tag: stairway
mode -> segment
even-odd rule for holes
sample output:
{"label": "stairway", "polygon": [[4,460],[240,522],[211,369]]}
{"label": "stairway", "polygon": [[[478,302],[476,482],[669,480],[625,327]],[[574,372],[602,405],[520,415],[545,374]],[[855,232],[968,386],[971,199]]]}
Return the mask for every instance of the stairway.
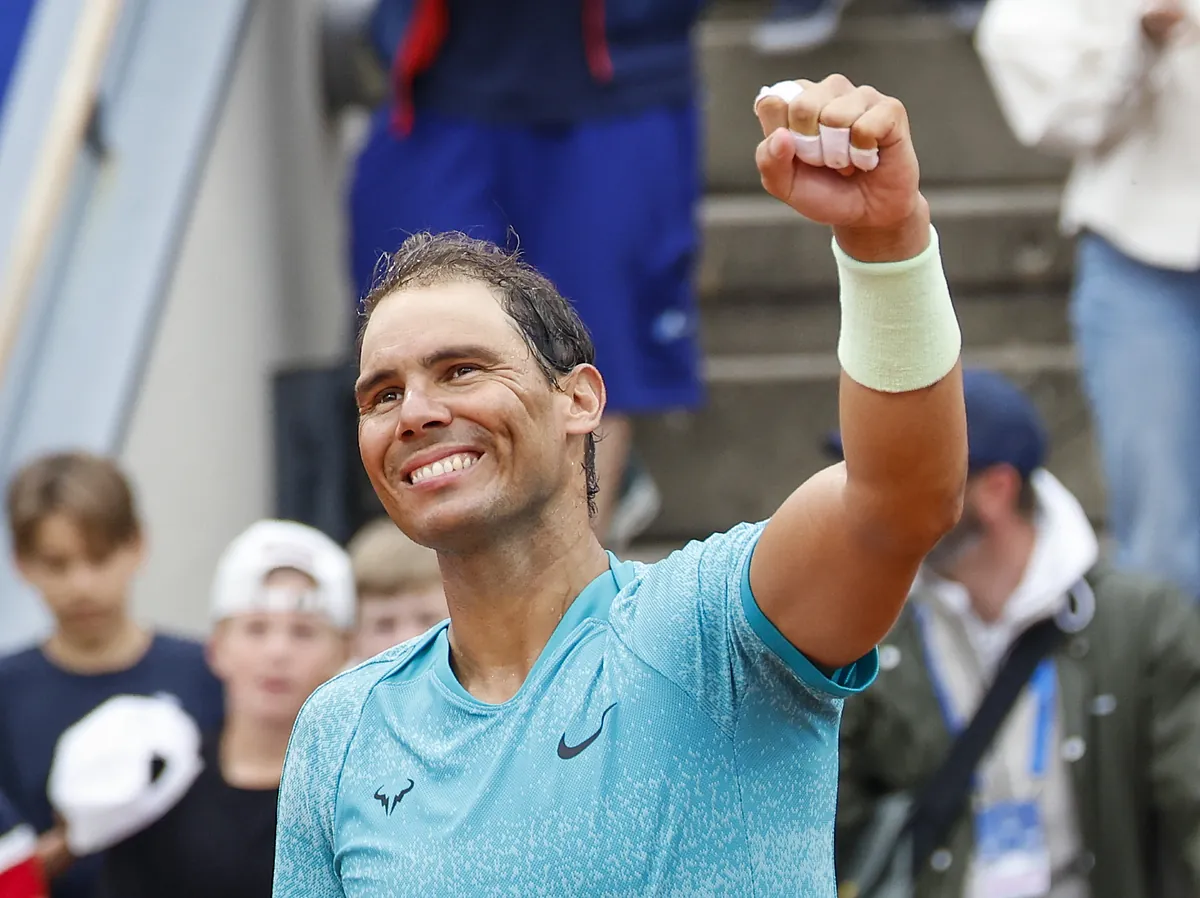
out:
{"label": "stairway", "polygon": [[1058,235],[1056,218],[1065,165],[1019,147],[1005,126],[970,42],[944,21],[896,0],[861,0],[849,9],[836,41],[806,55],[764,57],[754,50],[749,37],[766,4],[728,0],[717,4],[699,32],[707,116],[707,194],[701,211],[704,243],[699,279],[709,402],[697,414],[677,413],[638,423],[638,448],[663,491],[664,510],[642,540],[666,546],[769,515],[797,484],[825,464],[820,439],[836,422],[837,283],[826,229],[809,224],[762,192],[752,155],[761,135],[751,109],[758,88],[789,77],[820,78],[835,71],[901,98],[909,110],[922,169],[922,183],[941,237],[944,259],[964,333],[964,360],[1004,371],[1029,390],[1046,418],[1054,447],[1049,466],[1079,496],[1094,519],[1102,514],[1102,495],[1086,409],[1080,393],[1066,317],[1072,246]]}

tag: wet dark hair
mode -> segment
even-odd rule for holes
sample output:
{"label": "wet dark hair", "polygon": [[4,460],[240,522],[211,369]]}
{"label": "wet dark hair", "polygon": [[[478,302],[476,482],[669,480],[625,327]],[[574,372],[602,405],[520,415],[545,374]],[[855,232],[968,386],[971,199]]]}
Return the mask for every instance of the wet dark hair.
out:
{"label": "wet dark hair", "polygon": [[[589,333],[576,311],[548,279],[522,260],[519,252],[509,252],[491,243],[456,232],[433,234],[422,232],[408,237],[396,252],[381,259],[379,275],[361,304],[360,347],[363,331],[377,305],[389,295],[407,289],[457,281],[474,281],[487,285],[518,330],[550,385],[559,390],[559,376],[571,372],[578,364],[595,364],[595,348]],[[595,462],[595,435],[586,435],[583,466],[589,514],[595,516],[598,484]]]}

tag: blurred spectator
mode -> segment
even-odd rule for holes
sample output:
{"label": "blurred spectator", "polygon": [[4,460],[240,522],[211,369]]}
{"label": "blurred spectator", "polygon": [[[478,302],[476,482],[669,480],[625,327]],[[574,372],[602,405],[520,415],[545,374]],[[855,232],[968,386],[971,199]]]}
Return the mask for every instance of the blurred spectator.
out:
{"label": "blurred spectator", "polygon": [[1193,0],[1151,0],[1145,8],[1132,0],[1081,0],[1047,5],[1039,0],[991,0],[977,37],[979,50],[1008,121],[1023,144],[1070,157],[1074,163],[1063,200],[1062,219],[1064,230],[1078,238],[1072,317],[1086,389],[1096,421],[1108,491],[1108,523],[1117,544],[1116,563],[1121,567],[1167,577],[1200,599],[1200,363],[1200,164],[1192,148],[1200,141],[1200,5]]}
{"label": "blurred spectator", "polygon": [[701,190],[695,63],[690,35],[704,0],[518,0],[380,0],[373,19],[374,43],[392,68],[392,105],[377,112],[357,162],[349,198],[354,279],[361,297],[368,291],[382,253],[394,251],[410,232],[462,231],[503,246],[517,241],[526,257],[575,304],[593,336],[607,388],[608,411],[596,450],[600,489],[595,524],[604,543],[619,549],[651,522],[661,503],[654,482],[638,465],[629,465],[633,414],[694,407],[701,401],[692,277],[698,242],[696,210]]}
{"label": "blurred spectator", "polygon": [[32,828],[23,822],[5,796],[0,792],[0,898],[44,898],[46,890],[36,852],[37,835]]}
{"label": "blurred spectator", "polygon": [[90,898],[99,859],[86,858],[73,866],[61,826],[56,826],[47,794],[47,782],[55,747],[63,731],[115,694],[171,694],[203,726],[218,727],[223,713],[220,685],[210,672],[200,644],[148,631],[132,619],[128,591],[145,553],[143,531],[128,482],[112,461],[79,452],[45,456],[24,467],[9,485],[7,509],[17,570],[44,599],[56,623],[48,641],[0,660],[0,787],[23,818],[41,833],[38,850],[56,898]]}
{"label": "blurred spectator", "polygon": [[973,716],[1017,637],[1046,620],[1054,620],[1059,640],[1038,666],[996,734],[946,837],[930,845],[918,874],[915,895],[1143,898],[1160,894],[1164,870],[1184,867],[1188,896],[1200,893],[1200,658],[1200,618],[1182,596],[1154,582],[1115,572],[1098,559],[1098,541],[1078,501],[1042,465],[1046,450],[1043,426],[1031,404],[1014,386],[995,374],[969,370],[964,377],[970,469],[962,521],[928,557],[918,577],[909,605],[880,650],[882,672],[874,689],[845,703],[838,827],[842,875],[852,873],[845,864],[873,835],[869,823],[879,808],[898,795],[920,793],[947,753],[952,740]]}
{"label": "blurred spectator", "polygon": [[436,552],[413,542],[400,531],[390,519],[382,518],[364,527],[349,544],[348,549],[352,561],[357,593],[357,616],[353,644],[353,658],[356,662],[368,659],[391,647],[423,633],[449,616]]}
{"label": "blurred spectator", "polygon": [[[826,43],[834,37],[840,24],[842,14],[850,0],[773,0],[769,15],[754,32],[754,44],[759,51],[765,53],[790,53],[816,48]],[[980,20],[986,0],[923,0],[922,4],[925,8],[945,15],[956,29],[967,33],[972,32]]]}
{"label": "blurred spectator", "polygon": [[164,816],[108,851],[100,885],[99,898],[269,898],[272,889],[277,795],[288,740],[297,714],[310,693],[344,665],[354,610],[354,587],[349,560],[344,551],[317,530],[292,522],[260,520],[231,543],[219,563],[212,592],[216,624],[208,649],[213,668],[224,684],[227,712],[222,730],[206,734],[199,748],[204,767],[186,794]]}

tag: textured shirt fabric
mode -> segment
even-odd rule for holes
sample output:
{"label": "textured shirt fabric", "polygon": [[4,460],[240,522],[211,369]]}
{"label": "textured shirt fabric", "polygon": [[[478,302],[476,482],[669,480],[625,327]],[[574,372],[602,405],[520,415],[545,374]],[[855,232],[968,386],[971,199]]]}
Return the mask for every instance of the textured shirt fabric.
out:
{"label": "textured shirt fabric", "polygon": [[749,588],[749,562],[763,523],[697,541],[654,565],[617,562],[576,597],[517,694],[504,704],[488,705],[471,697],[453,677],[445,624],[328,682],[311,697],[295,726],[281,788],[274,891],[276,898],[491,896],[798,896],[834,898],[833,839],[842,699],[868,686],[878,669],[876,652],[825,677],[761,613]]}

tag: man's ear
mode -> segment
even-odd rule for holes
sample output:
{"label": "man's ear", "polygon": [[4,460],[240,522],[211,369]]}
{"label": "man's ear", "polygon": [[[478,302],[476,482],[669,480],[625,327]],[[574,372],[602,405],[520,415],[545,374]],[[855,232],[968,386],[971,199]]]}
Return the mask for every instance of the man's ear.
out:
{"label": "man's ear", "polygon": [[567,402],[567,434],[580,435],[591,433],[598,429],[606,403],[606,392],[603,379],[596,367],[589,364],[580,364],[569,373],[560,377],[559,385]]}

